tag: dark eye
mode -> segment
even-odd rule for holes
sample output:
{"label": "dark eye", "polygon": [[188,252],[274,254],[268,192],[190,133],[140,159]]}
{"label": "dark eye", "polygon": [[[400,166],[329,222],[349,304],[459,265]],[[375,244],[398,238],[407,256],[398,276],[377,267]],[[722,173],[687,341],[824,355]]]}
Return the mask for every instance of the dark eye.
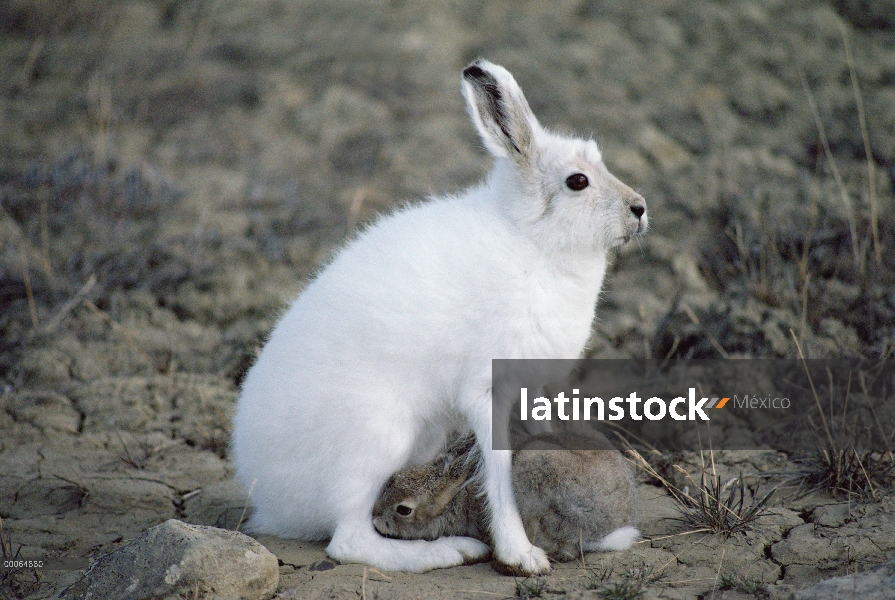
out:
{"label": "dark eye", "polygon": [[412,508],[406,505],[402,504],[398,504],[396,508],[396,512],[401,516],[409,516],[413,512]]}
{"label": "dark eye", "polygon": [[580,173],[576,173],[569,176],[566,180],[566,184],[568,188],[574,191],[579,191],[587,187],[589,184],[588,178],[584,174]]}

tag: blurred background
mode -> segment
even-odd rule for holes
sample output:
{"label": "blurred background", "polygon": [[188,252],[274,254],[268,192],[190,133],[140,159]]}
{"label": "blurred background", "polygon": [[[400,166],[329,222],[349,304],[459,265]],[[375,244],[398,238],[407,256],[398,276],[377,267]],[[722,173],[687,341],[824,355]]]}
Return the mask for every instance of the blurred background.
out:
{"label": "blurred background", "polygon": [[[247,349],[312,270],[356,227],[400,202],[459,190],[483,177],[489,164],[464,111],[458,80],[461,67],[481,55],[513,71],[543,124],[597,138],[610,168],[648,198],[653,228],[640,244],[624,250],[608,283],[594,345],[595,355],[793,355],[791,328],[819,355],[880,355],[891,351],[895,306],[892,276],[892,180],[895,170],[895,4],[883,1],[791,2],[656,2],[647,8],[600,1],[411,3],[191,0],[116,2],[7,0],[0,9],[2,121],[3,255],[0,288],[7,342],[31,333],[95,276],[87,298],[106,311],[115,292],[137,290],[178,322],[232,334],[236,344],[226,370],[238,377]],[[184,365],[201,359],[174,340],[168,352]]]}

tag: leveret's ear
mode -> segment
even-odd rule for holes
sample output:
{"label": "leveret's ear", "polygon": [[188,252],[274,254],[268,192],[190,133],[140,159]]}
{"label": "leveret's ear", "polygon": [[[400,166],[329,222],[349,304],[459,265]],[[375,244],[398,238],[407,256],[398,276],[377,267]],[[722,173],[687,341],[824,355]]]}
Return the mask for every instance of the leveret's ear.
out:
{"label": "leveret's ear", "polygon": [[434,493],[425,503],[421,503],[417,508],[417,516],[422,520],[428,521],[442,514],[452,500],[468,483],[469,477],[471,474],[471,469],[450,469],[450,471],[443,480],[443,486]]}
{"label": "leveret's ear", "polygon": [[496,157],[508,157],[515,161],[527,162],[531,159],[534,149],[534,137],[540,126],[532,112],[522,91],[510,73],[502,67],[480,59],[467,66],[463,71],[463,93],[467,103],[468,111],[486,147]]}
{"label": "leveret's ear", "polygon": [[469,453],[475,443],[475,437],[471,434],[454,440],[441,457],[436,466],[440,471],[440,477],[438,477],[438,485],[434,486],[425,502],[421,503],[417,510],[417,515],[420,520],[428,521],[440,515],[457,494],[468,484],[475,467],[474,461],[470,459]]}

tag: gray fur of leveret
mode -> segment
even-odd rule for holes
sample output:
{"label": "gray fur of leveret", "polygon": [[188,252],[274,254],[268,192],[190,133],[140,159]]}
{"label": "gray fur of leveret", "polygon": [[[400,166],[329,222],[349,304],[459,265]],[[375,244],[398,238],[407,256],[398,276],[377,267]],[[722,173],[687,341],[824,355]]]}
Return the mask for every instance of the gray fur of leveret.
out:
{"label": "gray fur of leveret", "polygon": [[[547,433],[531,438],[513,456],[512,472],[515,497],[529,539],[556,560],[571,560],[588,551],[627,549],[640,535],[636,525],[637,495],[633,473],[625,458],[600,434],[586,436],[567,433]],[[421,466],[400,471],[390,478],[374,508],[374,525],[381,534],[399,538],[433,540],[443,536],[458,535],[472,537],[490,543],[486,515],[487,506],[479,484],[474,475],[480,454],[472,436],[462,436],[431,462]]]}

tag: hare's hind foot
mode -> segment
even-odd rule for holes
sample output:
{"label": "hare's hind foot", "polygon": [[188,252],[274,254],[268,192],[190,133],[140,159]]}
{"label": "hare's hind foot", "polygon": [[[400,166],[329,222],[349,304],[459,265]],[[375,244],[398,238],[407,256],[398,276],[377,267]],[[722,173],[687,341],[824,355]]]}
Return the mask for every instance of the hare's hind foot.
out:
{"label": "hare's hind foot", "polygon": [[466,537],[455,536],[443,537],[433,541],[391,539],[380,536],[370,525],[357,527],[339,526],[326,550],[329,556],[343,563],[363,563],[383,570],[394,571],[424,572],[434,569],[451,567],[484,560],[490,555],[490,548],[481,541]]}

